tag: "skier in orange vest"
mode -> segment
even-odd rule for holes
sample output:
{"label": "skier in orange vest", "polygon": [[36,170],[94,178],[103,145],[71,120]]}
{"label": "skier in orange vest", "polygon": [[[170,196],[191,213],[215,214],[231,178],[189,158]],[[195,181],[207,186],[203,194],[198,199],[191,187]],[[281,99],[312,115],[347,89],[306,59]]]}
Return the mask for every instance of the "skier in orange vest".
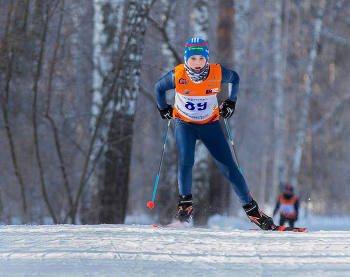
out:
{"label": "skier in orange vest", "polygon": [[276,207],[273,214],[274,215],[276,214],[279,209],[280,213],[280,226],[283,226],[285,222],[289,223],[290,227],[294,227],[294,223],[296,222],[298,218],[299,202],[298,198],[294,195],[294,190],[292,185],[288,184],[287,184],[284,189],[283,193],[280,194]]}
{"label": "skier in orange vest", "polygon": [[[192,38],[185,44],[184,63],[177,66],[156,83],[155,88],[158,109],[162,118],[168,120],[174,120],[175,139],[178,151],[178,183],[179,189],[178,212],[175,218],[181,222],[189,222],[193,214],[192,181],[192,172],[194,161],[196,140],[201,140],[213,157],[221,172],[230,183],[249,219],[261,228],[268,230],[275,228],[272,218],[263,213],[256,202],[252,197],[245,180],[234,161],[230,149],[219,121],[219,116],[229,118],[234,114],[239,83],[239,78],[236,72],[216,64],[209,63],[209,52],[206,41],[199,38]],[[219,106],[216,95],[221,92],[221,83],[230,83],[227,99]],[[166,91],[175,89],[175,100],[174,107],[166,102]]]}

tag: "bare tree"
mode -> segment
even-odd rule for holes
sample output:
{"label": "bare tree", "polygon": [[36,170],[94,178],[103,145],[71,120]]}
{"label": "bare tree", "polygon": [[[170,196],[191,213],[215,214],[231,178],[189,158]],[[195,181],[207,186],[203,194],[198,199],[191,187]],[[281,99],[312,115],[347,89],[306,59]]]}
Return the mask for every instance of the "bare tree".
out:
{"label": "bare tree", "polygon": [[[26,20],[23,20],[28,11],[28,9],[24,2],[20,2],[14,9],[14,3],[12,0],[8,9],[5,33],[0,45],[0,67],[1,71],[0,76],[0,92],[1,90],[0,100],[5,126],[7,136],[11,154],[11,159],[13,166],[15,175],[19,183],[22,201],[22,209],[24,222],[26,221],[25,217],[27,212],[27,203],[25,191],[25,185],[18,161],[17,154],[10,122],[10,87],[13,76],[13,68],[18,55],[19,49],[23,40],[21,38],[24,34],[26,27]],[[12,22],[11,18],[14,12],[14,18]]]}
{"label": "bare tree", "polygon": [[121,66],[114,95],[114,102],[116,106],[111,121],[108,136],[108,148],[106,152],[106,157],[104,181],[99,193],[100,201],[99,223],[124,223],[128,198],[128,189],[132,139],[133,135],[133,127],[136,110],[136,105],[139,93],[139,86],[141,70],[141,63],[144,37],[147,24],[147,19],[149,11],[155,1],[151,1],[131,1],[127,10],[127,16],[123,41],[130,41],[126,50],[120,58]]}
{"label": "bare tree", "polygon": [[306,72],[304,76],[305,88],[302,105],[301,113],[298,126],[297,138],[295,146],[295,151],[293,161],[293,166],[291,176],[291,182],[293,186],[297,189],[298,181],[297,183],[299,173],[302,154],[303,145],[305,140],[305,134],[306,130],[309,111],[310,100],[311,90],[311,83],[312,83],[314,67],[316,59],[319,40],[322,29],[322,25],[325,8],[326,3],[325,0],[321,0],[317,18],[315,23],[313,37],[313,42],[311,48],[309,52],[309,59]]}
{"label": "bare tree", "polygon": [[285,142],[285,128],[284,130],[285,120],[284,95],[284,84],[285,74],[283,58],[282,31],[282,5],[281,1],[277,0],[273,2],[275,7],[274,26],[274,63],[275,93],[275,106],[274,127],[275,147],[274,154],[273,177],[273,182],[272,193],[269,204],[274,205],[278,194],[280,185],[286,182],[286,165]]}
{"label": "bare tree", "polygon": [[[246,80],[245,76],[246,76],[245,72],[244,63],[246,60],[247,45],[248,41],[249,27],[248,23],[249,21],[249,11],[251,7],[251,0],[235,0],[234,3],[235,12],[234,17],[234,60],[234,69],[239,75],[241,80]],[[244,93],[244,90],[241,85],[240,94]],[[242,85],[244,89],[244,84],[242,84]]]}
{"label": "bare tree", "polygon": [[[6,88],[7,94],[2,102],[5,114],[5,122],[8,118],[8,130],[11,138],[10,151],[17,168],[15,171],[18,178],[22,179],[22,199],[28,199],[27,210],[22,212],[24,222],[48,222],[47,216],[51,217],[53,223],[66,222],[71,216],[71,222],[75,223],[75,216],[71,213],[73,201],[72,195],[75,187],[72,183],[72,168],[79,165],[79,158],[70,160],[70,154],[81,148],[68,133],[64,133],[69,129],[64,127],[68,119],[63,108],[66,103],[64,97],[58,91],[57,87],[66,85],[69,81],[62,77],[61,82],[56,81],[65,74],[72,75],[71,66],[61,66],[65,63],[69,64],[65,58],[66,52],[62,49],[69,44],[69,34],[63,32],[71,29],[64,27],[65,21],[70,17],[65,7],[66,0],[48,1],[39,0],[32,3],[28,1],[18,1],[15,9],[9,15],[6,35],[0,40],[3,46],[0,51],[7,51],[12,48],[13,55],[4,55],[10,57],[5,62],[11,73],[7,75],[8,84]],[[5,203],[10,222],[16,213],[16,209],[7,209],[12,199],[6,199]],[[62,191],[67,194],[61,197],[58,183],[62,185]],[[66,86],[64,91],[68,94],[73,92]],[[21,151],[17,152],[16,147],[20,147]],[[71,109],[72,114],[78,110]]]}
{"label": "bare tree", "polygon": [[[52,15],[52,7],[47,3],[43,3],[39,0],[37,3],[36,9],[40,15],[44,18],[44,23],[43,30],[39,31],[41,25],[34,23],[33,31],[39,36],[41,36],[39,52],[38,56],[37,61],[36,69],[34,73],[33,98],[32,114],[33,122],[34,144],[39,171],[40,181],[44,200],[49,210],[51,216],[55,224],[57,224],[58,220],[56,216],[50,200],[49,199],[46,187],[47,187],[44,175],[43,163],[40,151],[38,129],[38,110],[37,106],[38,102],[38,85],[41,74],[44,57],[45,48],[46,44],[46,39],[49,22]],[[39,13],[43,12],[43,14]]]}
{"label": "bare tree", "polygon": [[[55,147],[58,157],[64,185],[67,195],[69,207],[70,212],[73,205],[72,187],[69,180],[68,175],[67,168],[64,159],[64,155],[62,149],[61,143],[59,138],[59,134],[58,127],[53,116],[51,114],[53,86],[53,80],[56,69],[57,59],[59,47],[61,40],[61,36],[63,23],[63,19],[65,6],[65,0],[62,0],[60,8],[61,12],[58,25],[56,41],[50,68],[49,72],[49,76],[47,92],[48,96],[47,96],[45,116],[49,122],[51,126],[55,144]],[[76,223],[75,216],[74,214],[70,214],[71,219],[72,223]]]}
{"label": "bare tree", "polygon": [[93,69],[93,87],[91,111],[92,115],[90,124],[92,135],[95,131],[96,126],[98,130],[96,138],[95,145],[91,154],[91,163],[90,168],[91,176],[83,191],[81,208],[82,220],[85,223],[90,223],[97,222],[98,214],[98,190],[103,184],[105,160],[105,156],[107,149],[107,139],[110,123],[115,105],[111,100],[107,107],[104,115],[99,126],[96,125],[96,121],[101,111],[102,105],[108,91],[110,84],[109,74],[113,67],[113,63],[118,59],[118,51],[122,46],[122,42],[118,39],[121,37],[122,25],[124,18],[123,14],[126,4],[124,0],[107,1],[101,0],[93,3],[94,10],[93,57],[94,68]]}
{"label": "bare tree", "polygon": [[[218,48],[218,62],[223,66],[230,68],[233,58],[233,34],[234,4],[234,0],[227,1],[219,0],[219,19],[217,29],[218,34],[217,38]],[[210,158],[209,176],[210,180],[210,210],[212,214],[218,213],[219,214],[227,213],[229,209],[230,203],[231,188],[227,181],[219,170],[213,159]],[[221,86],[221,92],[218,96],[218,102],[220,103],[228,97],[223,86]]]}

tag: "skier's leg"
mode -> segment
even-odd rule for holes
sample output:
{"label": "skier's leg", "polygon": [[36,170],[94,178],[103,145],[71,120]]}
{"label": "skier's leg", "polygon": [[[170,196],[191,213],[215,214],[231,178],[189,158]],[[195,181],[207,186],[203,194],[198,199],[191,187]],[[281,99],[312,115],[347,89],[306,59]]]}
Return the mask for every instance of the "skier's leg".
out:
{"label": "skier's leg", "polygon": [[239,199],[248,217],[252,222],[260,227],[260,228],[268,230],[273,228],[274,224],[272,218],[263,213],[259,208],[257,203],[252,198],[245,180],[234,161],[229,147],[219,121],[209,123],[202,126],[200,134],[200,138],[214,159],[223,175],[227,178]]}
{"label": "skier's leg", "polygon": [[179,119],[175,119],[174,122],[175,139],[178,152],[178,177],[179,195],[190,195],[192,192],[192,170],[194,163],[195,147],[197,136],[197,134],[193,124],[185,122]]}
{"label": "skier's leg", "polygon": [[178,151],[178,183],[179,189],[178,208],[178,212],[174,218],[182,222],[189,222],[193,215],[193,211],[192,184],[192,169],[194,164],[194,160],[196,139],[197,135],[196,134],[195,127],[193,124],[187,123],[179,119],[175,119],[174,122],[175,138]]}
{"label": "skier's leg", "polygon": [[294,222],[295,224],[296,220],[297,219],[291,218],[290,217],[289,222],[290,227],[294,227]]}
{"label": "skier's leg", "polygon": [[282,226],[283,226],[287,219],[283,216],[281,214],[280,219],[279,225]]}
{"label": "skier's leg", "polygon": [[234,161],[232,156],[231,151],[227,142],[219,121],[214,122],[206,124],[201,129],[200,138],[214,159],[219,169],[225,177],[230,183],[237,196],[242,204],[243,206],[252,202],[252,198],[245,180]]}

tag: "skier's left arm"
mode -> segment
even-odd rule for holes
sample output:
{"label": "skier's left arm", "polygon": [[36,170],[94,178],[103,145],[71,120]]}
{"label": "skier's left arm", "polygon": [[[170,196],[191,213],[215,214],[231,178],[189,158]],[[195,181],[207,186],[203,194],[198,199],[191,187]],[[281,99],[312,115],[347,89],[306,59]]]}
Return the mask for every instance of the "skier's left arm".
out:
{"label": "skier's left arm", "polygon": [[236,104],[239,85],[239,78],[238,73],[234,71],[226,68],[225,67],[221,67],[222,76],[221,83],[228,83],[228,99],[227,99],[220,105],[219,110],[220,108],[220,113],[223,117],[228,118],[232,116],[235,110],[235,106]]}
{"label": "skier's left arm", "polygon": [[236,102],[238,93],[239,83],[240,80],[238,75],[237,72],[234,71],[226,68],[225,67],[221,67],[222,75],[221,83],[228,83],[228,99],[234,102]]}

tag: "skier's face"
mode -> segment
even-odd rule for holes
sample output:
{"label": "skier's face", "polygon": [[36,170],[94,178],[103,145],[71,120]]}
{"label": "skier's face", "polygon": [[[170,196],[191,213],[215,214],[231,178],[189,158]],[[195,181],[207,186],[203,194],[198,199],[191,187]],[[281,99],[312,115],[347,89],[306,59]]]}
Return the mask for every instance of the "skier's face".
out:
{"label": "skier's face", "polygon": [[204,56],[200,55],[193,55],[188,59],[187,63],[189,67],[195,70],[199,70],[203,68],[205,66],[206,62],[206,60]]}

